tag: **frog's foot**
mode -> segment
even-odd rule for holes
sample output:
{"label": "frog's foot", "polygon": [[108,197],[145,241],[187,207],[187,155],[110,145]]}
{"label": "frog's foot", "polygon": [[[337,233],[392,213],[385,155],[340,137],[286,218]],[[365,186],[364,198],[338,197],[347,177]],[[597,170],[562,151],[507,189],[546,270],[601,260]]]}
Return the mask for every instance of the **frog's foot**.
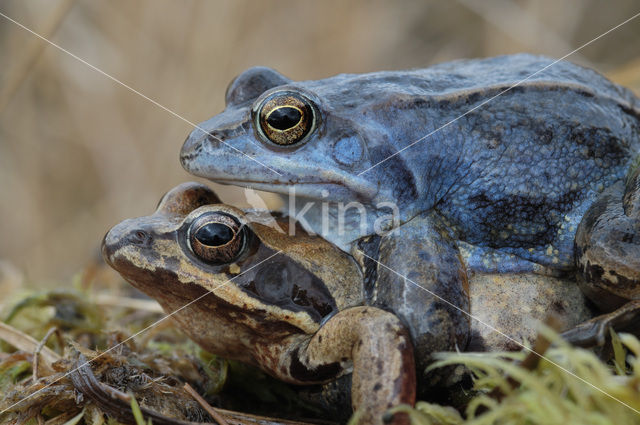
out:
{"label": "frog's foot", "polygon": [[640,300],[634,300],[627,303],[621,307],[610,313],[598,316],[590,320],[580,324],[562,333],[562,338],[574,345],[587,348],[597,346],[602,346],[605,342],[608,335],[608,329],[612,328],[617,331],[629,331],[637,335],[640,331],[638,328],[638,322],[640,319]]}
{"label": "frog's foot", "polygon": [[576,263],[578,270],[578,281],[583,292],[600,308],[605,311],[610,311],[623,305],[628,301],[640,299],[640,174],[636,172],[627,179],[626,186],[621,182],[607,189],[592,205],[584,216],[578,228],[575,240]]}
{"label": "frog's foot", "polygon": [[[408,331],[396,316],[379,308],[361,306],[349,308],[335,315],[318,330],[298,359],[292,361],[290,368],[293,376],[304,370],[312,375],[332,365],[343,364],[351,360],[353,364],[352,387],[352,404],[354,409],[361,412],[358,424],[382,424],[382,416],[388,408],[402,404],[414,405],[415,399],[416,381],[413,348]],[[403,424],[409,422],[405,416],[399,414],[394,417],[392,424]]]}

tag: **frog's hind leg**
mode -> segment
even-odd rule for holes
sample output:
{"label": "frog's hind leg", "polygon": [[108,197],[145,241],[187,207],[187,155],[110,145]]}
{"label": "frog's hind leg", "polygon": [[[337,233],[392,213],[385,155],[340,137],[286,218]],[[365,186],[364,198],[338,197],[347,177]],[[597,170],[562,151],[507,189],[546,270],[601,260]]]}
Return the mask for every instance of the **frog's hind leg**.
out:
{"label": "frog's hind leg", "polygon": [[620,306],[626,301],[640,298],[640,195],[638,187],[640,183],[640,174],[637,170],[628,180],[626,186],[621,182],[604,191],[586,213],[578,228],[575,241],[576,264],[578,268],[578,280],[584,293],[601,309],[609,311]]}
{"label": "frog's hind leg", "polygon": [[625,214],[630,217],[634,217],[636,220],[640,220],[640,157],[637,158],[636,164],[628,175],[625,182],[625,191],[623,197],[623,207]]}
{"label": "frog's hind leg", "polygon": [[636,166],[631,172],[624,183],[620,182],[604,191],[586,213],[578,228],[575,241],[575,251],[578,274],[578,282],[583,292],[602,310],[611,313],[593,319],[588,327],[596,339],[601,342],[605,337],[606,329],[611,325],[618,329],[625,328],[636,331],[640,326],[640,166]]}

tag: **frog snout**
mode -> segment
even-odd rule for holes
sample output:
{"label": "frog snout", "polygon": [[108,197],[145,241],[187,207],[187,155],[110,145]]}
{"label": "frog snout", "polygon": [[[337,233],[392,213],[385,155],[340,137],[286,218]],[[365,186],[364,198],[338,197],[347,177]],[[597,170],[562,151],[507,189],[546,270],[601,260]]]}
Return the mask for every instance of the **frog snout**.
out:
{"label": "frog snout", "polygon": [[119,244],[115,243],[112,233],[113,229],[107,233],[104,237],[101,246],[102,256],[105,262],[112,267],[116,268],[114,264],[114,254],[117,250]]}
{"label": "frog snout", "polygon": [[153,240],[151,233],[143,228],[132,228],[129,223],[129,219],[112,228],[104,237],[102,243],[102,254],[105,261],[110,265],[115,268],[115,260],[120,250],[127,247],[142,249],[150,247]]}
{"label": "frog snout", "polygon": [[182,147],[180,154],[180,159],[181,165],[189,172],[195,161],[196,162],[206,140],[208,140],[216,146],[220,144],[218,139],[199,129],[192,131],[186,139]]}

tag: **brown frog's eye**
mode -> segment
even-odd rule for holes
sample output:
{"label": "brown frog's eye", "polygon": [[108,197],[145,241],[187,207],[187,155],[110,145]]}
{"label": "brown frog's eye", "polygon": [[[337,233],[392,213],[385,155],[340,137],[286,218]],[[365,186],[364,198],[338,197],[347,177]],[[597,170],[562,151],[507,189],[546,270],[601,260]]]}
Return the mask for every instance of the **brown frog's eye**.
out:
{"label": "brown frog's eye", "polygon": [[281,146],[289,146],[300,142],[311,132],[315,124],[315,110],[308,100],[297,94],[286,92],[279,92],[264,100],[260,105],[256,115],[256,126],[260,134],[265,137],[269,141]]}
{"label": "brown frog's eye", "polygon": [[192,251],[203,260],[211,263],[220,264],[230,263],[240,256],[245,246],[245,232],[243,227],[239,224],[237,220],[227,214],[218,212],[205,214],[197,219],[191,224],[189,232],[189,240]]}

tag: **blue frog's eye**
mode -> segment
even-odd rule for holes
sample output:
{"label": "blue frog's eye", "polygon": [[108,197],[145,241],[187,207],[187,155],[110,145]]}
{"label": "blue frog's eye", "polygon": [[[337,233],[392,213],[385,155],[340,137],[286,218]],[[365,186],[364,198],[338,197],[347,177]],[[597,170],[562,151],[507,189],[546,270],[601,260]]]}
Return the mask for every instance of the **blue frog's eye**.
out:
{"label": "blue frog's eye", "polygon": [[256,113],[255,118],[258,133],[269,141],[281,146],[289,146],[300,142],[313,130],[315,123],[315,110],[310,101],[303,97],[294,93],[288,92],[276,92],[271,96],[262,101]]}
{"label": "blue frog's eye", "polygon": [[245,234],[244,230],[236,219],[225,213],[220,212],[204,213],[191,224],[189,232],[189,243],[194,254],[207,262],[218,264],[223,264],[232,262],[239,257],[245,246]]}

